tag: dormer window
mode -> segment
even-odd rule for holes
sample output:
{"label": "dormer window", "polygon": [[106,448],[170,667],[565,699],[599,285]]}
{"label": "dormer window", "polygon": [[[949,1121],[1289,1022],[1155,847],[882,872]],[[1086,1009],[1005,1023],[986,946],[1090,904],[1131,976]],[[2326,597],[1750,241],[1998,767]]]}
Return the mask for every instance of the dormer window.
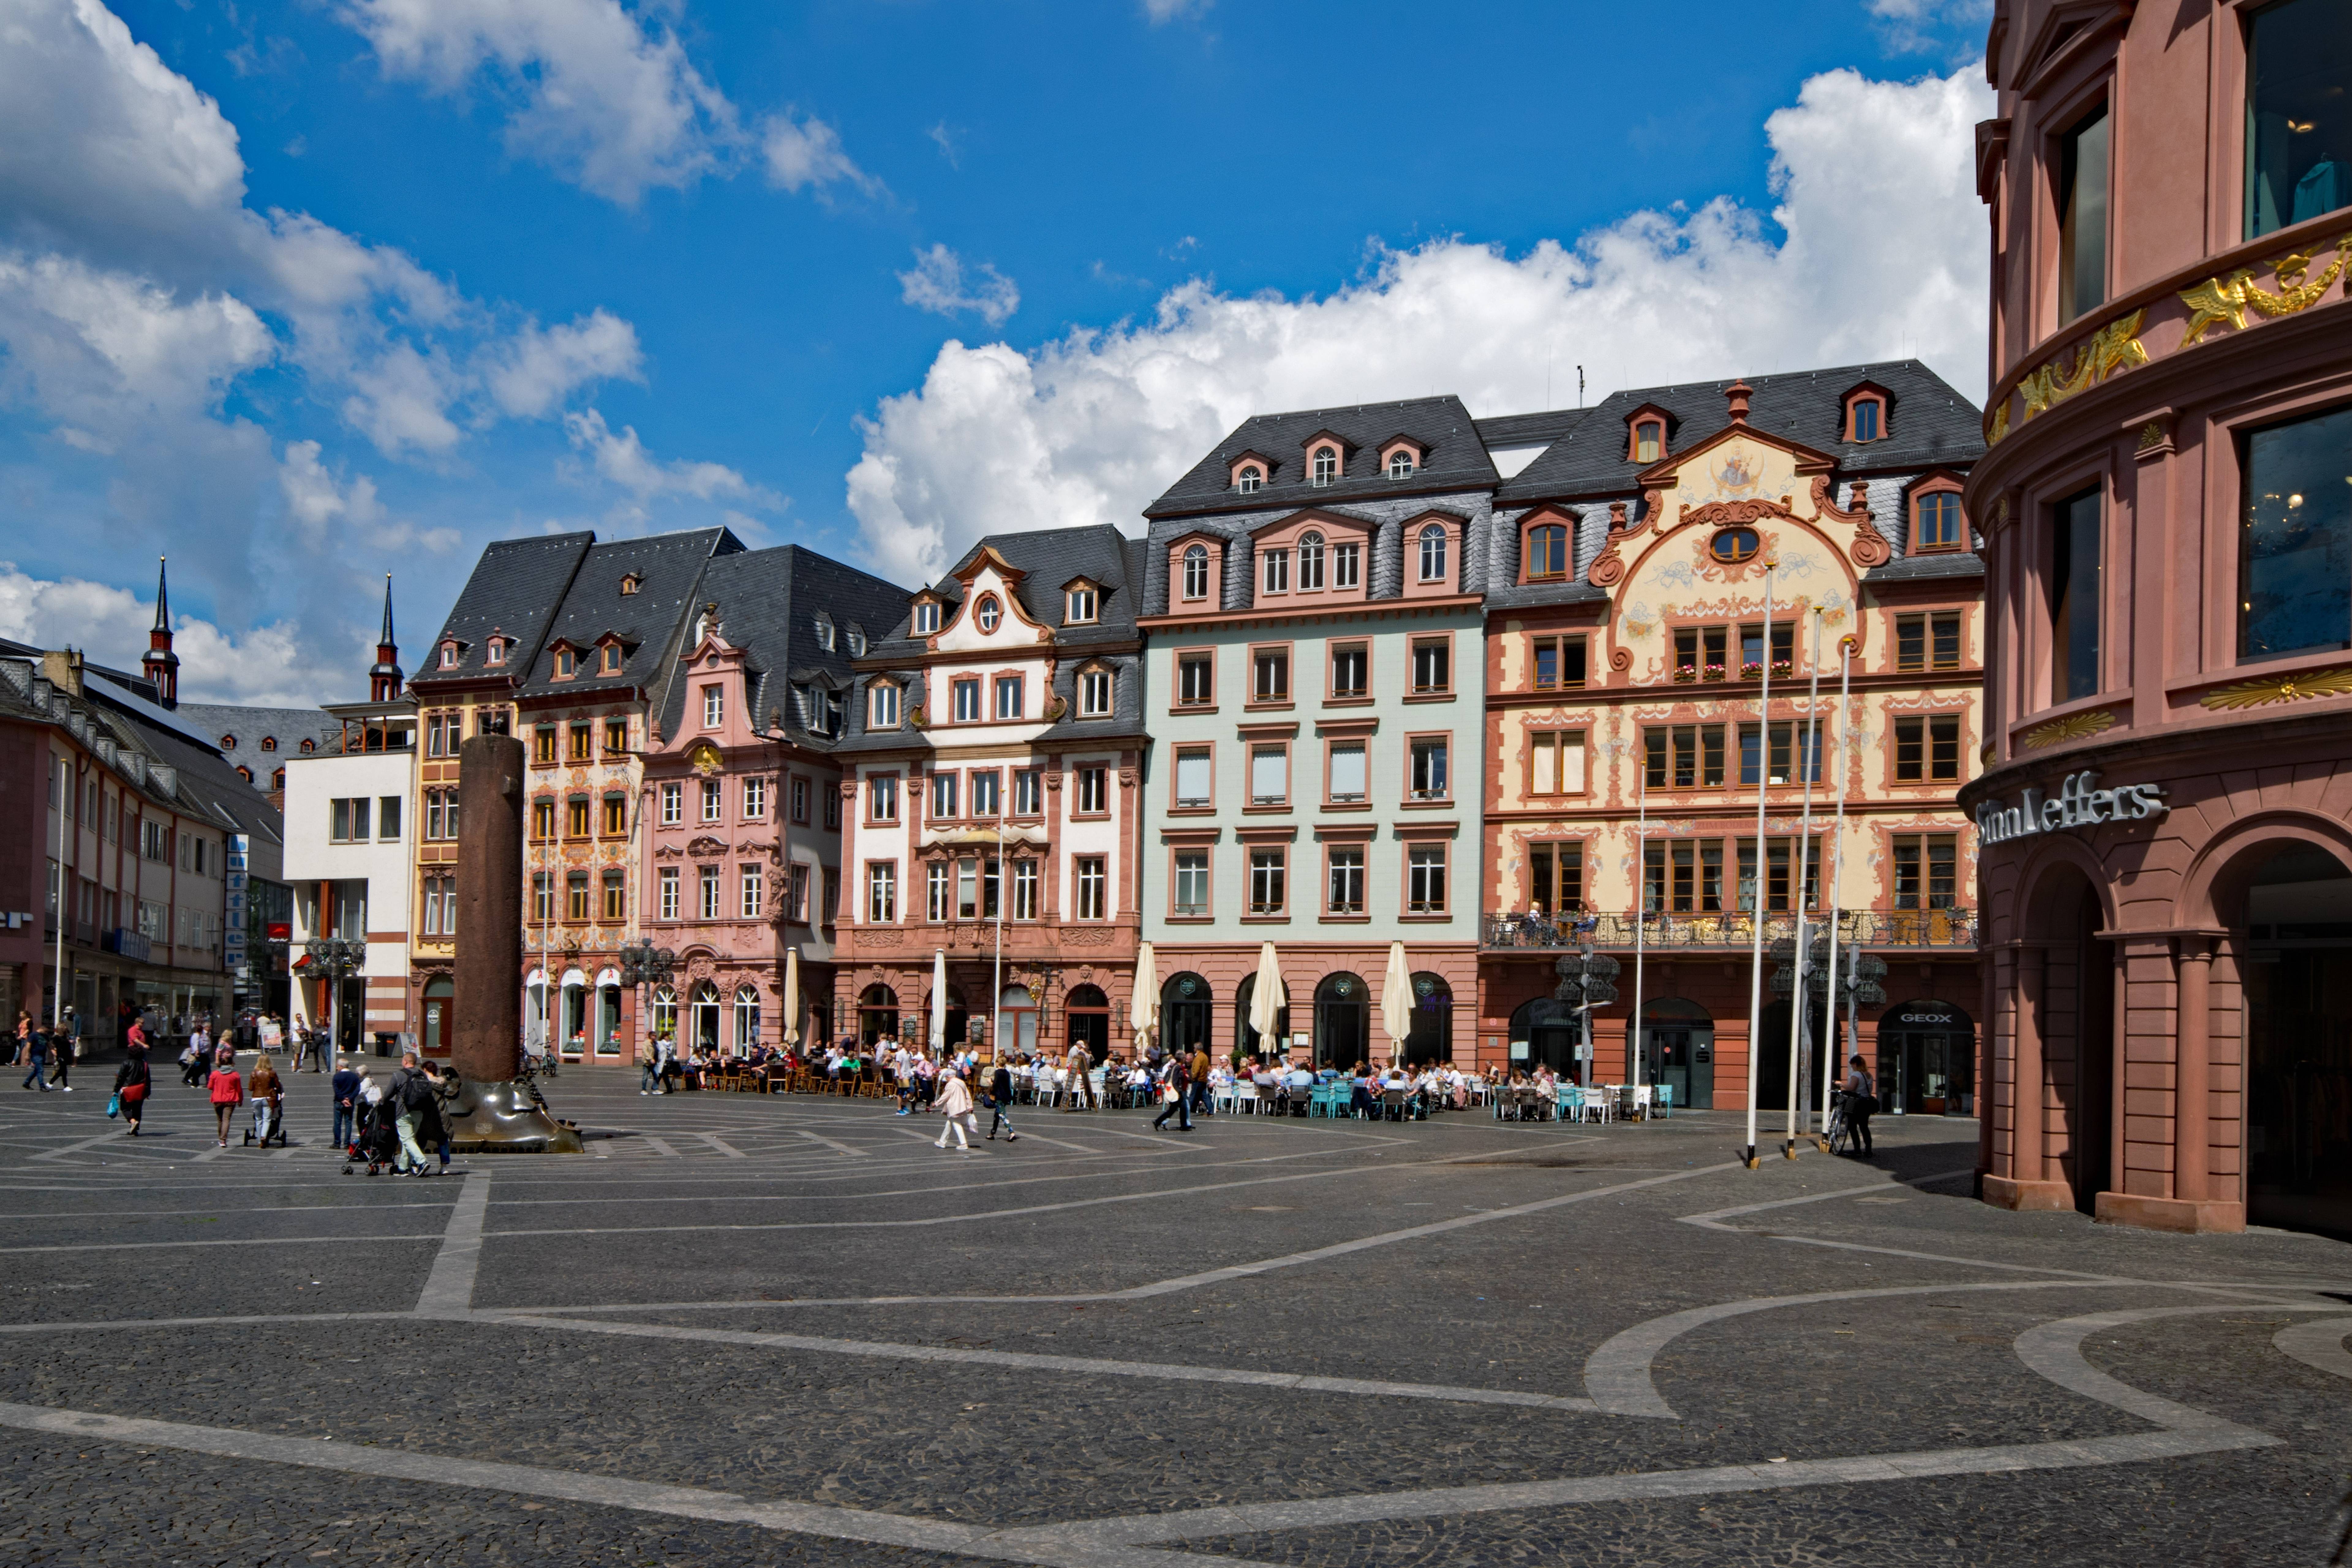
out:
{"label": "dormer window", "polygon": [[624,575],[619,584],[619,592],[624,596],[631,596],[639,592],[642,585],[642,577],[634,572]]}
{"label": "dormer window", "polygon": [[623,667],[624,654],[622,647],[616,643],[606,643],[601,649],[601,672],[608,674],[618,674]]}
{"label": "dormer window", "polygon": [[820,648],[824,651],[833,651],[835,647],[835,624],[827,614],[820,612],[814,617],[814,623],[815,638]]}
{"label": "dormer window", "polygon": [[1949,481],[1937,481],[1938,488],[1922,489],[1913,497],[1914,550],[1925,552],[1959,550],[1967,545],[1966,531],[1958,489],[1944,488]]}
{"label": "dormer window", "polygon": [[846,631],[847,648],[853,658],[861,658],[866,655],[867,644],[866,635],[861,627],[854,624]]}
{"label": "dormer window", "polygon": [[1182,558],[1182,598],[1189,600],[1205,599],[1209,593],[1209,567],[1210,552],[1205,545],[1195,543],[1187,548]]}
{"label": "dormer window", "polygon": [[1559,580],[1567,577],[1569,569],[1569,530],[1563,523],[1548,521],[1528,529],[1526,537],[1525,576],[1529,582]]}
{"label": "dormer window", "polygon": [[576,656],[570,647],[559,647],[554,653],[554,678],[558,679],[571,679],[576,673]]}
{"label": "dormer window", "polygon": [[866,726],[871,730],[894,730],[899,727],[901,710],[901,688],[893,681],[876,682],[869,689],[869,709]]}
{"label": "dormer window", "polygon": [[1097,588],[1088,583],[1071,585],[1066,594],[1066,625],[1085,625],[1096,623],[1098,612],[1098,596]]}
{"label": "dormer window", "polygon": [[233,733],[222,737],[220,744],[224,752],[236,750],[237,744],[236,738]]}
{"label": "dormer window", "polygon": [[1444,582],[1447,576],[1448,549],[1448,531],[1443,524],[1432,523],[1423,528],[1418,535],[1419,572],[1420,582],[1427,583]]}
{"label": "dormer window", "polygon": [[305,755],[314,753],[317,744],[313,739],[306,738],[299,742],[299,751]]}
{"label": "dormer window", "polygon": [[277,748],[277,742],[274,736],[265,736],[260,742],[260,749],[264,752],[275,752]]}
{"label": "dormer window", "polygon": [[975,622],[983,633],[992,633],[1000,625],[1002,617],[1002,608],[997,599],[992,595],[986,595],[982,598],[975,611]]}
{"label": "dormer window", "polygon": [[438,666],[443,668],[455,668],[458,661],[458,649],[456,642],[445,642],[440,648]]}
{"label": "dormer window", "polygon": [[1288,593],[1289,589],[1290,552],[1283,549],[1270,549],[1263,552],[1262,581],[1262,592],[1268,594]]}
{"label": "dormer window", "polygon": [[1257,465],[1244,465],[1238,473],[1236,487],[1241,494],[1255,494],[1264,485],[1264,472]]}
{"label": "dormer window", "polygon": [[1339,455],[1337,447],[1326,445],[1316,447],[1311,458],[1311,483],[1317,487],[1327,487],[1335,483],[1339,472]]}
{"label": "dormer window", "polygon": [[1113,708],[1113,674],[1108,668],[1097,666],[1081,670],[1076,679],[1079,715],[1083,718],[1109,716]]}
{"label": "dormer window", "polygon": [[1885,389],[1870,383],[1853,388],[1846,395],[1843,439],[1851,443],[1872,442],[1885,438],[1889,433],[1889,397]]}
{"label": "dormer window", "polygon": [[1876,399],[1858,399],[1853,405],[1852,422],[1853,431],[1851,438],[1857,442],[1876,440],[1880,437],[1882,407]]}
{"label": "dormer window", "polygon": [[1319,532],[1310,531],[1300,537],[1298,547],[1297,581],[1299,591],[1319,591],[1324,587],[1325,569],[1325,540]]}
{"label": "dormer window", "polygon": [[1662,458],[1664,444],[1664,425],[1661,419],[1643,419],[1634,424],[1632,443],[1632,461],[1643,464],[1655,463]]}
{"label": "dormer window", "polygon": [[934,634],[938,631],[940,623],[940,603],[934,599],[918,600],[913,605],[910,625],[912,635],[924,636]]}
{"label": "dormer window", "polygon": [[495,637],[490,638],[486,646],[485,664],[490,666],[503,665],[508,642],[504,638]]}

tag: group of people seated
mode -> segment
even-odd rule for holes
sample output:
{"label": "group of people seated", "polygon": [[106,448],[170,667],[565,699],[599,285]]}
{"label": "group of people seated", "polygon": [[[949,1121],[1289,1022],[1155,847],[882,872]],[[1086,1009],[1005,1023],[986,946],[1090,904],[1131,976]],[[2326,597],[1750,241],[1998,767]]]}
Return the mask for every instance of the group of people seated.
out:
{"label": "group of people seated", "polygon": [[1541,901],[1535,901],[1519,918],[1520,931],[1525,941],[1531,945],[1552,945],[1578,942],[1589,938],[1598,927],[1598,916],[1581,903],[1573,910],[1561,910],[1555,917]]}

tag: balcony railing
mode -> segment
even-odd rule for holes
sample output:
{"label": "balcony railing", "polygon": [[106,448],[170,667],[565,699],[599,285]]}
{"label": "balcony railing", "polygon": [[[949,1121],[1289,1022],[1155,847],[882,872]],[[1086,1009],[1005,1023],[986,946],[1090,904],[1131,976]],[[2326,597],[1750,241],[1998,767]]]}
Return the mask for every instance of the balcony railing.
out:
{"label": "balcony railing", "polygon": [[[1935,910],[1843,910],[1838,913],[1839,942],[1870,948],[1970,950],[1977,946],[1977,915],[1972,908]],[[1483,917],[1481,941],[1486,949],[1570,951],[1588,942],[1599,948],[1629,950],[1635,944],[1634,918],[1629,914],[1605,914],[1557,921],[1523,914],[1489,914]],[[1662,914],[1648,915],[1642,942],[1654,951],[1750,949],[1755,940],[1754,917],[1748,913]],[[1763,918],[1766,944],[1794,936],[1798,917],[1792,912],[1768,912]],[[1822,931],[1826,910],[1808,917],[1808,931]]]}

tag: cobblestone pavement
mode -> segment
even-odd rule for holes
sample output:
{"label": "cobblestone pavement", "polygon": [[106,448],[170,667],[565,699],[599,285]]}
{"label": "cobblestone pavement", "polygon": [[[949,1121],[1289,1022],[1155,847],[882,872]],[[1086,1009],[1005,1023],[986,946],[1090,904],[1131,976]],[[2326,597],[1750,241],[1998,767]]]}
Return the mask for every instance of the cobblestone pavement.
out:
{"label": "cobblestone pavement", "polygon": [[0,1564],[593,1564],[1024,1563],[1168,1568],[1205,1556],[1263,1563],[2322,1563],[2336,1544],[2352,1456],[2352,1247],[2303,1235],[2179,1237],[1995,1211],[1968,1198],[1973,1122],[1883,1117],[1874,1163],[1805,1155],[1738,1167],[1739,1118],[1715,1112],[1606,1129],[1500,1124],[1475,1112],[1407,1124],[1209,1118],[1192,1135],[1151,1132],[1147,1113],[1021,1112],[1024,1139],[961,1154],[929,1146],[940,1124],[877,1101],[635,1092],[635,1074],[573,1070],[553,1098],[591,1132],[587,1156],[463,1161],[437,1181],[341,1174],[318,1077],[292,1080],[291,1150],[216,1149],[200,1093],[165,1085],[139,1141],[104,1119],[102,1090],[0,1101],[0,1168],[18,1194],[0,1229]]}

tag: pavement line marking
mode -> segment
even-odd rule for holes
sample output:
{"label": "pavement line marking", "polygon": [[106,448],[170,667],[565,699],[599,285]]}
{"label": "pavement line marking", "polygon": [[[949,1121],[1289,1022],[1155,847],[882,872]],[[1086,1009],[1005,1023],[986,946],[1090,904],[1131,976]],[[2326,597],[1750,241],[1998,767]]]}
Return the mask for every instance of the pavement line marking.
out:
{"label": "pavement line marking", "polygon": [[722,1154],[730,1158],[742,1159],[747,1157],[744,1152],[727,1142],[715,1132],[706,1131],[693,1134],[697,1139],[707,1143]]}
{"label": "pavement line marking", "polygon": [[1888,1173],[1885,1180],[1804,1195],[1716,1210],[1706,1213],[1675,1216],[1680,1223],[1737,1234],[1751,1234],[1719,1222],[1738,1216],[1884,1191],[1889,1186],[1926,1184],[1975,1173],[1973,1166],[1924,1177],[1911,1183]]}
{"label": "pavement line marking", "polygon": [[108,1131],[80,1141],[32,1154],[29,1160],[37,1162],[57,1160],[79,1152],[124,1138],[127,1134],[122,1128],[113,1128]]}
{"label": "pavement line marking", "polygon": [[2352,1317],[2342,1317],[2292,1326],[2281,1331],[2272,1341],[2276,1348],[2289,1356],[2316,1369],[2342,1378],[2352,1379],[2352,1352],[2347,1352],[2347,1335],[2352,1335]]}
{"label": "pavement line marking", "polygon": [[1024,1133],[1014,1128],[1015,1135],[1038,1142],[1089,1155],[1102,1154],[1108,1152],[1072,1143],[1031,1131]]}
{"label": "pavement line marking", "polygon": [[0,1255],[90,1252],[110,1250],[138,1250],[278,1245],[333,1246],[338,1245],[438,1241],[442,1237],[431,1233],[411,1235],[360,1236],[341,1235],[206,1239],[161,1240],[95,1244],[54,1244],[0,1247]]}
{"label": "pavement line marking", "polygon": [[480,1259],[490,1185],[488,1171],[469,1173],[454,1205],[442,1242],[414,1311],[420,1317],[464,1318],[469,1314]]}
{"label": "pavement line marking", "polygon": [[1590,1398],[1516,1391],[1358,1379],[1235,1368],[1185,1365],[740,1331],[702,1329],[658,1323],[579,1321],[553,1315],[510,1313],[478,1315],[475,1319],[546,1329],[728,1344],[891,1360],[988,1365],[1031,1371],[1237,1384],[1378,1397],[1402,1397],[1591,1413],[1598,1408]]}
{"label": "pavement line marking", "polygon": [[803,1129],[795,1129],[798,1137],[813,1141],[829,1148],[840,1154],[854,1157],[866,1157],[868,1152]]}
{"label": "pavement line marking", "polygon": [[225,1143],[216,1141],[214,1146],[202,1151],[192,1157],[192,1163],[205,1163],[217,1159],[228,1152],[228,1146]]}
{"label": "pavement line marking", "polygon": [[640,1137],[642,1142],[660,1155],[667,1157],[679,1157],[679,1151],[665,1139],[657,1135],[649,1133],[641,1133]]}

